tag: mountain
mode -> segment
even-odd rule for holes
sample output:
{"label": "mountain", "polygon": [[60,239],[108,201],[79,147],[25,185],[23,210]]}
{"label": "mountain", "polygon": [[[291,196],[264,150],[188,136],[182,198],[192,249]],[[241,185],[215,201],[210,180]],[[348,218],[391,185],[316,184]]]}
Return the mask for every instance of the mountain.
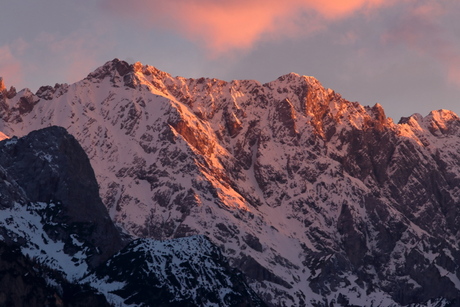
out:
{"label": "mountain", "polygon": [[52,127],[39,131],[35,131],[22,138],[12,138],[0,142],[0,306],[9,306],[87,306],[92,305],[109,306],[104,296],[98,293],[95,289],[75,282],[91,269],[102,263],[124,246],[119,233],[112,222],[98,194],[97,183],[88,159],[76,140],[62,128]]}
{"label": "mountain", "polygon": [[0,306],[110,306],[103,295],[98,293],[94,289],[84,285],[70,283],[60,273],[40,264],[24,255],[18,246],[6,244],[0,240]]}
{"label": "mountain", "polygon": [[104,265],[98,268],[95,273],[84,279],[96,288],[104,291],[106,295],[115,294],[123,298],[125,304],[134,304],[138,306],[266,306],[247,285],[239,272],[229,266],[227,261],[218,248],[203,236],[191,236],[191,237],[162,241],[139,239],[134,241]]}
{"label": "mountain", "polygon": [[[291,73],[265,84],[249,80],[227,82],[214,79],[189,79],[174,77],[153,67],[137,63],[132,65],[116,59],[100,67],[77,83],[42,87],[34,94],[27,89],[17,92],[3,88],[0,100],[0,131],[9,136],[23,136],[34,130],[55,125],[64,127],[77,139],[90,159],[100,188],[99,193],[113,221],[131,236],[162,240],[176,239],[176,244],[195,235],[204,235],[223,252],[232,267],[242,271],[246,281],[262,300],[270,306],[371,306],[455,306],[460,296],[459,246],[460,118],[447,110],[432,111],[427,117],[416,114],[397,123],[386,117],[382,106],[365,107],[346,100],[332,90],[323,88],[316,79]],[[113,259],[144,259],[129,250]],[[103,264],[111,282],[119,282],[109,265]],[[139,285],[153,279],[146,273]],[[152,249],[140,243],[147,252]],[[103,278],[96,274],[94,280]]]}
{"label": "mountain", "polygon": [[[217,247],[207,239],[201,236],[158,242],[148,239],[134,241],[122,235],[111,220],[99,196],[97,183],[88,158],[79,144],[64,128],[55,126],[32,132],[21,138],[13,138],[0,142],[0,306],[109,306],[118,305],[155,306],[193,305],[246,306],[266,306],[247,285],[240,272],[229,267],[228,262]],[[159,290],[156,296],[152,294],[156,286]],[[136,291],[140,291],[137,296],[132,295]]]}
{"label": "mountain", "polygon": [[[35,209],[39,211],[43,210],[40,215],[47,220],[45,224],[47,234],[51,239],[65,242],[64,250],[71,254],[80,252],[83,243],[89,267],[94,267],[106,260],[123,246],[119,232],[115,227],[108,214],[99,196],[98,186],[88,158],[77,141],[62,128],[52,127],[44,130],[34,131],[21,139],[13,138],[0,143],[0,163],[4,170],[24,192],[26,201],[22,200],[23,204],[30,202],[38,204]],[[17,199],[13,199],[7,207],[12,207]],[[79,236],[79,240],[82,244],[75,242],[75,235]]]}

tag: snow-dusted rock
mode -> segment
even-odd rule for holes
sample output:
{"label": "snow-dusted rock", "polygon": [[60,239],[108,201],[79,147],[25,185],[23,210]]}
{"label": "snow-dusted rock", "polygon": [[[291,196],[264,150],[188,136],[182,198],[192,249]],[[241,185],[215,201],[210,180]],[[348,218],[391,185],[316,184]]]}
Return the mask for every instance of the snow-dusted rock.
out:
{"label": "snow-dusted rock", "polygon": [[189,79],[174,77],[153,67],[113,60],[89,74],[87,78],[74,84],[43,88],[35,95],[24,89],[12,98],[0,98],[0,130],[9,136],[26,134],[32,130],[53,125],[65,127],[82,145],[90,159],[100,186],[100,195],[115,222],[134,236],[168,239],[203,234],[220,247],[233,266],[243,270],[252,288],[270,305],[326,305],[330,303],[389,306],[401,304],[430,304],[434,302],[454,302],[460,296],[459,245],[460,120],[454,113],[445,110],[435,111],[426,117],[415,115],[396,124],[386,116],[381,106],[366,107],[347,101],[334,91],[323,88],[316,79],[291,73],[266,84],[248,80],[227,82],[214,79]]}
{"label": "snow-dusted rock", "polygon": [[113,257],[105,264],[97,269],[95,273],[84,280],[108,296],[117,297],[122,304],[141,306],[266,306],[245,283],[242,273],[230,267],[218,248],[203,236],[191,236],[191,237],[161,241],[155,241],[151,239],[139,239],[132,242],[125,248]]}
{"label": "snow-dusted rock", "polygon": [[202,236],[197,236],[161,242],[147,239],[133,241],[121,251],[125,244],[110,218],[98,195],[97,183],[86,155],[75,139],[61,127],[49,127],[29,134],[19,139],[14,137],[0,143],[0,306],[54,306],[62,304],[69,306],[126,306],[130,305],[147,306],[266,306],[248,286],[242,273],[230,266],[218,247]]}

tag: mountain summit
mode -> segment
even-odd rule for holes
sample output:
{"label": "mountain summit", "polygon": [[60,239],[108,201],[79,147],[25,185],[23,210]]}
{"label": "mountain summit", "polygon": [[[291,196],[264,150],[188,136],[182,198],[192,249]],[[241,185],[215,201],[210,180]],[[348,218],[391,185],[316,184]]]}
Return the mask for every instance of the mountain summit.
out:
{"label": "mountain summit", "polygon": [[418,114],[394,123],[379,104],[369,107],[348,101],[332,90],[326,89],[314,78],[290,73],[264,85],[254,80],[225,81],[204,78],[194,79],[174,77],[151,66],[136,63],[132,65],[116,59],[103,65],[77,83],[42,87],[34,94],[25,89],[11,97],[0,95],[0,131],[9,136],[23,136],[31,131],[52,125],[64,127],[79,141],[90,160],[100,186],[100,195],[112,219],[130,235],[160,240],[205,235],[220,248],[232,267],[241,270],[252,289],[270,306],[328,306],[332,305],[385,306],[409,305],[422,306],[457,304],[460,296],[459,244],[460,206],[460,118],[452,112],[445,110],[434,111],[424,117]]}

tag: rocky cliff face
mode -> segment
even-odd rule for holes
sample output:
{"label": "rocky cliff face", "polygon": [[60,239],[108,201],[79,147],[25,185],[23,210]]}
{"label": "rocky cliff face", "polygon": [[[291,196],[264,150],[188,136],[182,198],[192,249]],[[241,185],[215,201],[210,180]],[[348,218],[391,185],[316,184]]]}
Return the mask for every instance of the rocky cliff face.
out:
{"label": "rocky cliff face", "polygon": [[23,135],[34,129],[54,125],[65,127],[76,137],[89,157],[100,185],[100,195],[113,220],[132,235],[162,239],[179,238],[202,233],[220,247],[232,266],[241,269],[252,288],[268,305],[376,305],[380,306],[457,303],[460,296],[459,237],[460,121],[457,115],[445,110],[434,111],[427,116],[415,115],[396,124],[386,116],[381,106],[366,107],[347,101],[334,91],[325,89],[315,78],[289,74],[265,85],[249,80],[226,82],[214,79],[187,79],[171,76],[152,67],[115,60],[105,64],[76,84],[41,88],[35,95],[24,89],[11,98],[0,96],[0,130],[9,135]]}
{"label": "rocky cliff face", "polygon": [[[80,246],[72,244],[74,234],[78,235],[85,245],[89,266],[93,267],[103,262],[120,249],[123,245],[119,232],[115,227],[99,197],[98,186],[88,158],[77,141],[62,128],[58,127],[52,127],[39,131],[34,131],[21,139],[13,138],[0,143],[0,164],[11,178],[24,192],[26,198],[29,202],[51,204],[55,204],[51,209],[49,205],[42,214],[48,215],[46,231],[50,238],[65,242],[67,252],[72,255],[80,251]],[[13,201],[19,201],[16,197]]]}
{"label": "rocky cliff face", "polygon": [[52,127],[33,132],[22,138],[11,138],[0,143],[0,306],[116,306],[136,304],[140,306],[206,305],[233,306],[266,306],[247,285],[241,273],[229,267],[228,262],[216,246],[204,237],[196,237],[162,243],[148,239],[132,242],[122,250],[130,238],[122,239],[100,199],[96,180],[88,159],[78,142],[61,127]]}
{"label": "rocky cliff face", "polygon": [[[0,306],[87,306],[92,305],[109,306],[107,299],[93,288],[76,282],[80,278],[91,268],[101,263],[123,247],[119,233],[110,219],[98,195],[97,184],[88,159],[76,140],[62,128],[53,127],[34,132],[21,139],[13,138],[0,142],[0,291]],[[86,195],[84,201],[75,197],[78,193]]]}

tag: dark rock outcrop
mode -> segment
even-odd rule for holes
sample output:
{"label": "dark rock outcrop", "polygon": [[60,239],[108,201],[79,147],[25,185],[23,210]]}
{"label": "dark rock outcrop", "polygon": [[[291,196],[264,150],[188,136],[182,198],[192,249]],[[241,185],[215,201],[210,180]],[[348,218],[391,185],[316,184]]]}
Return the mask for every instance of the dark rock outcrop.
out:
{"label": "dark rock outcrop", "polygon": [[122,248],[123,244],[119,233],[110,218],[98,195],[98,185],[89,161],[85,153],[79,144],[64,128],[56,127],[52,127],[33,132],[22,138],[13,138],[0,143],[0,165],[17,185],[21,187],[29,201],[34,202],[56,203],[59,207],[51,220],[53,224],[48,231],[51,237],[64,241],[71,241],[71,234],[76,233],[88,243],[90,250],[89,264],[94,267],[102,262]]}

